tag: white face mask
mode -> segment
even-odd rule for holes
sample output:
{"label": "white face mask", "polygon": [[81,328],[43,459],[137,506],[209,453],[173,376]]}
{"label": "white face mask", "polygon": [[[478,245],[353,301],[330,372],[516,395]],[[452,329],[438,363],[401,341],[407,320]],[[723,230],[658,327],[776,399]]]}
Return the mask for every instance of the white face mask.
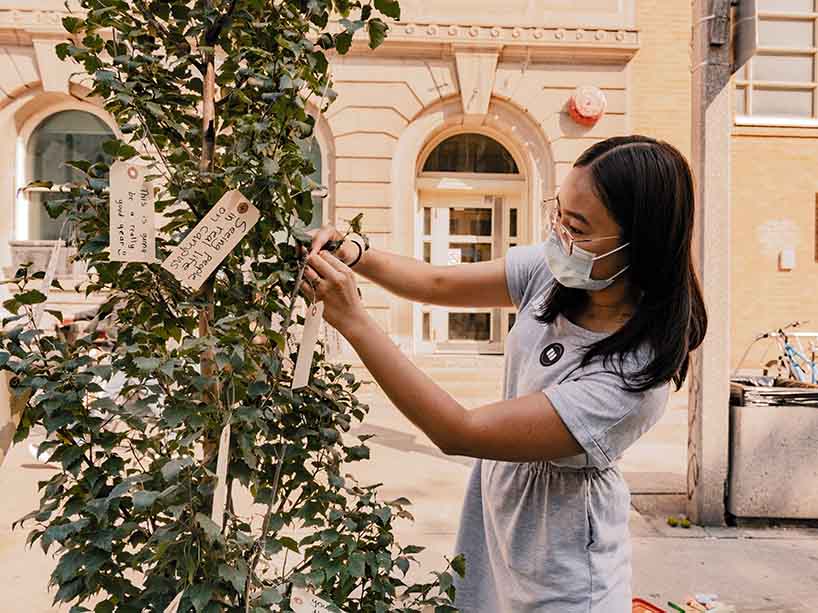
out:
{"label": "white face mask", "polygon": [[630,244],[626,243],[612,250],[600,255],[596,255],[581,248],[574,244],[571,256],[565,254],[555,233],[552,232],[546,244],[546,260],[549,267],[556,280],[561,284],[566,287],[596,291],[609,287],[613,281],[628,269],[628,265],[614,275],[607,279],[592,279],[591,274],[594,262],[607,256],[619,251]]}

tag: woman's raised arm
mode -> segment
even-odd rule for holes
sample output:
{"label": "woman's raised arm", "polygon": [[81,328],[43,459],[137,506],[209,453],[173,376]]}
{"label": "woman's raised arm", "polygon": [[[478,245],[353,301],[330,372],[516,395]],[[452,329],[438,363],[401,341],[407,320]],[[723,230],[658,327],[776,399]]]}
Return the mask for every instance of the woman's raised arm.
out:
{"label": "woman's raised arm", "polygon": [[[444,266],[432,265],[417,259],[373,248],[366,251],[353,268],[356,273],[397,295],[412,301],[445,306],[472,307],[509,307],[514,306],[508,292],[505,271],[505,260],[501,258],[484,262]],[[318,252],[325,243],[342,237],[332,226],[324,226],[314,234],[311,252]],[[358,248],[347,239],[336,255],[346,263],[351,263],[358,254]]]}

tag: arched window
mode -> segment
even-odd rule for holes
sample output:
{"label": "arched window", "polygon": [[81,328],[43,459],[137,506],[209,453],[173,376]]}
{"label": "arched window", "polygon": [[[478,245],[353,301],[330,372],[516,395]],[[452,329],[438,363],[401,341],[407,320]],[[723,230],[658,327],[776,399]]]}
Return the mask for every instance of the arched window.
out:
{"label": "arched window", "polygon": [[482,134],[466,133],[449,137],[436,146],[424,163],[423,172],[453,172],[519,174],[519,170],[513,158],[506,148],[495,140]]}
{"label": "arched window", "polygon": [[[322,174],[323,170],[322,165],[322,153],[317,139],[313,136],[303,142],[301,147],[303,155],[313,164],[314,172],[308,176],[314,185],[323,186],[323,181]],[[326,190],[319,187],[315,187],[312,193],[313,210],[311,222],[307,225],[308,229],[318,228],[323,224],[323,203]]]}
{"label": "arched window", "polygon": [[[105,122],[95,115],[84,111],[60,111],[46,118],[34,131],[29,140],[26,155],[26,182],[37,181],[52,181],[55,185],[82,179],[80,173],[64,163],[69,161],[86,160],[92,163],[111,160],[102,150],[102,143],[112,138],[113,133]],[[26,190],[28,205],[28,240],[53,240],[59,238],[63,222],[63,218],[51,219],[43,203],[50,200],[63,198],[56,190],[33,188]],[[62,238],[66,238],[68,229],[64,229]]]}

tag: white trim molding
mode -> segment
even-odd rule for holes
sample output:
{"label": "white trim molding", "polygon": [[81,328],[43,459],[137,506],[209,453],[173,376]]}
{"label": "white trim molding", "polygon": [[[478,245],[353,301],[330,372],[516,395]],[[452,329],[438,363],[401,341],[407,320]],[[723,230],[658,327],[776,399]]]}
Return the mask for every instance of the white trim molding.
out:
{"label": "white trim molding", "polygon": [[818,119],[805,118],[761,116],[747,115],[736,115],[735,120],[735,126],[742,126],[777,127],[796,128],[818,128]]}
{"label": "white trim molding", "polygon": [[[533,58],[574,59],[579,56],[611,61],[629,61],[639,49],[639,30],[631,27],[602,27],[587,29],[574,26],[548,25],[497,25],[443,24],[427,22],[394,22],[379,53],[399,52],[407,47],[423,47],[426,52],[433,46],[470,45],[495,45],[504,52],[518,49]],[[46,38],[50,35],[62,39],[68,37],[62,26],[62,18],[70,13],[63,11],[0,9],[0,45],[30,45],[33,38]],[[356,43],[350,53],[369,52],[366,32],[362,30],[355,35]],[[337,22],[329,26],[331,31],[341,30]]]}
{"label": "white trim molding", "polygon": [[[600,61],[627,62],[639,51],[639,30],[632,28],[607,28],[585,29],[578,27],[544,26],[499,26],[396,22],[391,24],[385,43],[375,51],[380,54],[402,54],[420,51],[427,54],[437,47],[450,53],[455,47],[495,47],[503,60],[509,54],[518,54],[530,59],[575,60],[579,58]],[[366,43],[366,34],[362,29],[354,38],[356,44],[349,53],[371,53]],[[340,27],[337,23],[330,26],[331,31],[339,31]]]}

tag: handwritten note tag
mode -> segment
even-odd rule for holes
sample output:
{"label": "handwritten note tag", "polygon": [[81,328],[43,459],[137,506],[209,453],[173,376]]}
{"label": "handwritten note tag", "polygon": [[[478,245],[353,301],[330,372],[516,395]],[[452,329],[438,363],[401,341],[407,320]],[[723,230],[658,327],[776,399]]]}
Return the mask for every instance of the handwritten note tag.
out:
{"label": "handwritten note tag", "polygon": [[174,598],[171,602],[165,609],[164,613],[177,613],[183,596],[185,592],[179,592]]}
{"label": "handwritten note tag", "polygon": [[204,282],[224,259],[257,222],[260,215],[258,210],[237,190],[228,191],[162,263],[162,268],[166,269],[181,282],[194,290],[198,290]]}
{"label": "handwritten note tag", "polygon": [[152,182],[145,180],[150,168],[143,164],[121,161],[116,161],[110,167],[110,257],[111,261],[134,262],[153,262],[155,258],[154,194]]}
{"label": "handwritten note tag", "polygon": [[292,389],[298,389],[307,385],[308,381],[314,353],[319,333],[324,307],[324,302],[317,302],[307,307],[307,313],[305,319],[302,337],[297,357],[293,378]]}
{"label": "handwritten note tag", "polygon": [[303,589],[293,586],[291,597],[291,607],[294,613],[335,613],[340,610],[335,606],[330,603],[323,600]]}
{"label": "handwritten note tag", "polygon": [[218,451],[216,472],[217,478],[217,484],[214,493],[212,505],[211,517],[212,521],[222,528],[224,520],[224,515],[227,499],[227,487],[226,478],[229,461],[231,426],[227,424],[223,428],[221,433]]}
{"label": "handwritten note tag", "polygon": [[[50,294],[50,290],[55,276],[62,249],[62,240],[58,239],[55,243],[46,269],[42,284],[41,291],[46,297],[47,301]],[[33,311],[33,322],[35,328],[39,328],[46,304],[46,302],[42,302],[35,305]]]}
{"label": "handwritten note tag", "polygon": [[333,360],[339,359],[343,349],[341,338],[341,334],[333,327],[324,321],[323,331],[323,335],[327,358]]}

